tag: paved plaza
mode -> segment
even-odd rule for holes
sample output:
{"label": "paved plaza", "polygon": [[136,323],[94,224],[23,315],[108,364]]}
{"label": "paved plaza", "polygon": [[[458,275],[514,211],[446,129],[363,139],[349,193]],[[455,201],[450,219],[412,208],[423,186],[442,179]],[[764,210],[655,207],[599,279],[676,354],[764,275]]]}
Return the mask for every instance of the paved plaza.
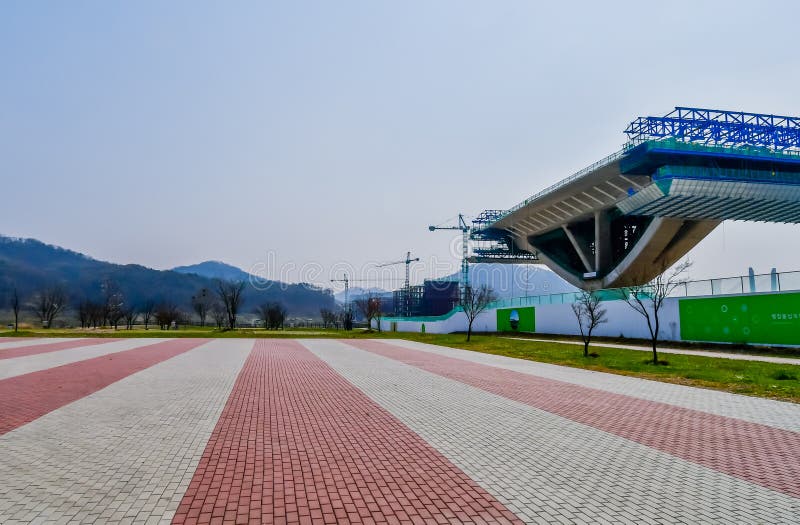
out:
{"label": "paved plaza", "polygon": [[403,340],[263,339],[19,339],[0,339],[0,523],[479,523],[800,523],[800,409],[799,405],[465,351]]}

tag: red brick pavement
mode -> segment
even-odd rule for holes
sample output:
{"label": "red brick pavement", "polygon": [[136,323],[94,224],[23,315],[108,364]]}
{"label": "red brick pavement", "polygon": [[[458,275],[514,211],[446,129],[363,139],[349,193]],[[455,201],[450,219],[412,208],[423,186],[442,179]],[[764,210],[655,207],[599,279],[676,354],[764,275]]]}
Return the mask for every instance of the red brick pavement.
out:
{"label": "red brick pavement", "polygon": [[121,340],[117,338],[93,338],[91,339],[80,339],[18,347],[6,349],[0,349],[0,360],[33,355],[74,348],[91,346]]}
{"label": "red brick pavement", "polygon": [[433,448],[297,342],[285,340],[259,340],[245,364],[172,523],[298,523],[521,523],[515,516]]}
{"label": "red brick pavement", "polygon": [[0,435],[7,433],[50,412],[93,393],[123,378],[199,346],[208,341],[199,339],[176,339],[90,359],[31,373],[0,380]]}
{"label": "red brick pavement", "polygon": [[796,497],[800,497],[800,434],[750,422],[590,388],[422,351],[413,350],[377,341],[347,340],[348,344],[549,412],[631,440],[713,469]]}

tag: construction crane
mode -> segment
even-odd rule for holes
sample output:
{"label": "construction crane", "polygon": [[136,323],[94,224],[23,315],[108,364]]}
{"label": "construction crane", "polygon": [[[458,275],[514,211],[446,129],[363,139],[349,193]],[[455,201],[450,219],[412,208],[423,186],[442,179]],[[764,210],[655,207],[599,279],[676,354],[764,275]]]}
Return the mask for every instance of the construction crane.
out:
{"label": "construction crane", "polygon": [[404,288],[408,289],[410,285],[410,263],[420,261],[419,257],[411,259],[411,253],[409,250],[405,259],[403,260],[396,261],[383,264],[377,266],[378,268],[400,264],[406,264],[405,275],[405,281]]}
{"label": "construction crane", "polygon": [[369,282],[373,283],[380,282],[384,282],[387,280],[373,279],[350,279],[348,274],[345,274],[342,279],[331,279],[331,282],[339,282],[344,283],[344,287],[345,297],[343,308],[345,312],[350,312],[349,297],[349,287],[350,283],[358,282],[362,282],[366,283]]}
{"label": "construction crane", "polygon": [[346,273],[342,279],[331,279],[331,282],[343,282],[344,284],[345,299],[343,307],[345,312],[349,312],[349,285],[350,281]]}
{"label": "construction crane", "polygon": [[468,264],[469,248],[468,242],[469,238],[470,226],[467,225],[463,214],[458,214],[458,224],[451,226],[429,226],[429,231],[444,230],[460,230],[462,233],[462,251],[461,274],[461,297],[463,301],[469,287],[469,268]]}
{"label": "construction crane", "polygon": [[383,264],[377,266],[378,268],[400,264],[405,264],[405,279],[404,286],[402,291],[404,316],[408,318],[411,314],[411,301],[410,278],[410,263],[421,260],[418,257],[413,259],[411,257],[411,252],[408,250],[406,259]]}

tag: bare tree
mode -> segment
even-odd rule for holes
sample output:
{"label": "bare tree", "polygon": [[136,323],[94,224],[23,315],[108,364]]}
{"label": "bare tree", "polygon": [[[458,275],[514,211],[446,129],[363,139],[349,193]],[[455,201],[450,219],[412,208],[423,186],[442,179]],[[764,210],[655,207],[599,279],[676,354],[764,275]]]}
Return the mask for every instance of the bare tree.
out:
{"label": "bare tree", "polygon": [[286,316],[286,310],[281,303],[273,302],[268,304],[266,311],[265,322],[265,327],[275,330],[283,327]]}
{"label": "bare tree", "polygon": [[493,290],[486,285],[483,285],[476,290],[470,287],[465,289],[464,297],[461,302],[461,306],[468,321],[468,326],[467,341],[471,340],[472,327],[474,322],[478,315],[486,309],[490,303],[496,300],[496,296]]}
{"label": "bare tree", "polygon": [[226,313],[227,319],[227,325],[228,329],[234,330],[236,327],[237,316],[242,303],[245,281],[231,281],[217,280],[217,293]]}
{"label": "bare tree", "polygon": [[607,322],[606,315],[606,310],[601,305],[602,299],[599,293],[590,291],[584,290],[580,291],[576,302],[571,305],[577,320],[581,336],[584,343],[584,358],[589,356],[589,347],[594,329],[599,325]]}
{"label": "bare tree", "polygon": [[212,318],[214,321],[218,330],[222,330],[225,324],[227,316],[226,311],[223,305],[216,301],[212,305],[210,311]]}
{"label": "bare tree", "polygon": [[130,307],[125,308],[123,312],[123,317],[125,321],[127,330],[132,330],[135,323],[139,315],[138,311],[132,306],[128,306]]}
{"label": "bare tree", "polygon": [[101,285],[104,297],[105,315],[105,319],[111,327],[117,330],[119,322],[124,316],[124,296],[118,284],[111,279],[105,279]]}
{"label": "bare tree", "polygon": [[67,298],[66,293],[60,285],[54,285],[35,294],[31,305],[31,309],[35,315],[39,318],[43,328],[51,328],[53,322],[63,311],[67,305]]}
{"label": "bare tree", "polygon": [[320,311],[321,319],[322,317],[323,327],[327,329],[332,326],[337,326],[337,317],[334,311],[328,309],[322,308]]}
{"label": "bare tree", "polygon": [[192,298],[192,308],[199,318],[201,327],[205,326],[207,317],[214,301],[214,298],[207,288],[201,288]]}
{"label": "bare tree", "polygon": [[155,302],[151,300],[147,300],[141,305],[140,311],[145,330],[149,330],[149,325],[154,315],[155,309]]}
{"label": "bare tree", "polygon": [[20,297],[18,291],[16,287],[14,287],[10,299],[10,304],[14,317],[14,332],[18,332],[18,327],[19,315],[21,308],[21,302]]}
{"label": "bare tree", "polygon": [[657,346],[660,328],[660,316],[664,301],[676,288],[686,282],[686,273],[692,264],[689,260],[679,264],[669,271],[665,268],[654,278],[646,284],[636,285],[619,289],[621,298],[635,311],[645,318],[651,339],[653,358],[652,362],[656,365],[660,364],[657,352]]}
{"label": "bare tree", "polygon": [[380,297],[369,297],[356,300],[354,302],[359,311],[362,315],[367,323],[367,327],[371,330],[371,321],[380,314],[381,308],[381,301]]}
{"label": "bare tree", "polygon": [[180,312],[175,304],[168,302],[161,302],[155,309],[155,318],[162,330],[169,330],[172,324],[180,319]]}

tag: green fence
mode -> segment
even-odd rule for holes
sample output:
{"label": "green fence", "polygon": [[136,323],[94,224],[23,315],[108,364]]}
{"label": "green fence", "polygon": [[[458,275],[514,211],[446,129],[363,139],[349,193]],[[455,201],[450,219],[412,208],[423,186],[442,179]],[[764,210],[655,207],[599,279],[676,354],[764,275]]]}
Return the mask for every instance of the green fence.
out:
{"label": "green fence", "polygon": [[780,344],[795,345],[800,344],[800,293],[774,294],[682,299],[679,302],[681,340],[765,344]]}

